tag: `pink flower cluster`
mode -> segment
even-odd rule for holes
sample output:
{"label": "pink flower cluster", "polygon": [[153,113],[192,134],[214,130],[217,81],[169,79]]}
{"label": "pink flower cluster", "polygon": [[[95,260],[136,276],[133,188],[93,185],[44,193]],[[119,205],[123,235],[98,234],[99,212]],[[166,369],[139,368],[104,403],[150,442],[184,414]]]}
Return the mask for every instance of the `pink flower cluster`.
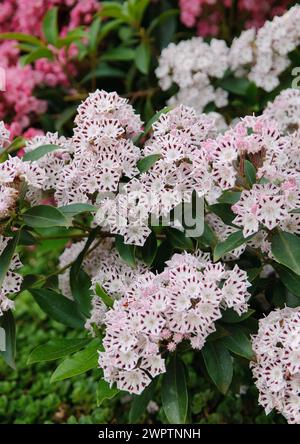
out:
{"label": "pink flower cluster", "polygon": [[272,312],[265,318],[259,321],[259,327],[258,334],[253,337],[252,345],[256,356],[256,361],[251,363],[253,375],[256,380],[256,384],[259,391],[259,403],[265,408],[266,414],[270,413],[272,409],[275,409],[283,415],[290,424],[300,424],[300,308],[287,308],[280,310],[276,310]]}
{"label": "pink flower cluster", "polygon": [[249,284],[246,273],[235,266],[233,270],[226,270],[221,263],[213,264],[209,258],[209,254],[198,252],[193,255],[186,253],[174,255],[163,272],[158,275],[148,272],[136,277],[131,286],[126,288],[123,296],[119,301],[115,301],[113,309],[108,311],[105,316],[106,335],[103,341],[105,351],[99,353],[99,364],[104,373],[104,379],[111,384],[116,383],[119,389],[138,394],[142,392],[155,376],[165,372],[165,363],[162,353],[167,351],[171,352],[175,350],[179,343],[185,340],[190,342],[192,347],[196,349],[202,348],[208,335],[215,330],[215,321],[221,317],[221,308],[232,307],[237,313],[241,314],[247,310],[248,290]]}
{"label": "pink flower cluster", "polygon": [[[211,36],[217,36],[220,30],[220,26],[224,22],[226,14],[234,7],[232,0],[179,0],[181,15],[181,20],[186,27],[197,27],[197,34],[204,37]],[[284,13],[292,0],[262,0],[258,2],[254,0],[237,0],[237,9],[247,29],[253,27],[257,28],[261,27],[265,21],[276,15],[280,15]]]}
{"label": "pink flower cluster", "polygon": [[[15,41],[1,41],[0,46],[0,56],[1,68],[5,69],[6,75],[6,82],[5,91],[0,93],[0,118],[10,123],[10,129],[13,136],[19,135],[35,121],[37,116],[45,112],[47,108],[47,102],[34,97],[34,90],[41,85],[70,87],[69,79],[77,73],[73,60],[77,53],[77,49],[73,44],[67,49],[53,49],[55,56],[54,61],[43,58],[36,61],[34,65],[20,66],[19,62],[20,52]],[[68,12],[68,20],[60,31],[62,36],[79,25],[87,25],[91,22],[93,15],[99,8],[99,2],[95,0],[5,0],[1,3],[0,14],[0,32],[17,32],[42,37],[41,23],[44,16],[51,7],[58,6]]]}

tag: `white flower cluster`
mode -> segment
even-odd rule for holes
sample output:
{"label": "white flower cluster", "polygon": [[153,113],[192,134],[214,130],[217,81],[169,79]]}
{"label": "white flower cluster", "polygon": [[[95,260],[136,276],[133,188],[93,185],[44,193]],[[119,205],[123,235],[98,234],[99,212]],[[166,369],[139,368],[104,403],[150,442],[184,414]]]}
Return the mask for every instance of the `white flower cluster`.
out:
{"label": "white flower cluster", "polygon": [[279,76],[290,64],[288,54],[297,48],[300,44],[300,30],[298,25],[300,18],[300,6],[296,5],[281,16],[275,16],[272,21],[266,21],[264,25],[258,30],[256,34],[253,30],[243,31],[240,37],[235,38],[230,51],[229,60],[230,67],[239,74],[243,70],[249,66],[248,78],[256,83],[256,85],[270,92],[279,85]]}
{"label": "white flower cluster", "polygon": [[[3,312],[14,308],[14,302],[8,298],[8,295],[15,293],[19,291],[22,283],[22,276],[18,274],[16,270],[22,266],[18,255],[15,254],[10,264],[8,272],[7,272],[1,287],[0,290],[0,318],[3,314]],[[5,249],[10,239],[0,236],[0,257]]]}
{"label": "white flower cluster", "polygon": [[253,373],[259,393],[259,403],[264,407],[267,414],[274,408],[283,415],[289,423],[300,424],[300,308],[283,308],[285,309],[272,311],[267,317],[259,321],[259,327],[258,334],[254,336],[252,344],[256,357],[256,362],[251,363]]}
{"label": "white flower cluster", "polygon": [[273,102],[269,102],[266,108],[263,113],[266,118],[270,120],[275,120],[281,132],[290,133],[300,130],[300,89],[287,88],[289,89],[284,90],[277,96]]}
{"label": "white flower cluster", "polygon": [[229,50],[225,42],[220,40],[214,39],[208,44],[200,37],[195,37],[190,40],[181,42],[177,44],[172,43],[162,51],[159,61],[159,65],[156,72],[160,85],[163,90],[167,90],[174,82],[179,88],[178,93],[169,100],[170,105],[181,104],[193,107],[197,112],[203,112],[205,106],[212,102],[219,108],[227,105],[227,94],[222,88],[214,88],[212,84],[212,79],[221,79],[228,68],[229,62],[228,60]]}
{"label": "white flower cluster", "polygon": [[[89,274],[91,278],[92,277],[97,274],[99,269],[102,264],[103,256],[107,257],[113,242],[111,238],[106,238],[98,245],[96,245],[96,241],[91,245],[90,250],[83,260],[82,266],[83,270]],[[59,268],[63,268],[66,267],[74,262],[85,247],[85,241],[83,240],[78,242],[74,242],[70,245],[67,246],[59,258]],[[71,299],[72,295],[70,285],[69,271],[68,269],[64,272],[59,274],[58,278],[59,280],[59,288],[63,295]]]}
{"label": "white flower cluster", "polygon": [[99,353],[99,364],[104,373],[104,379],[111,384],[116,383],[119,389],[138,394],[142,392],[155,376],[165,371],[165,363],[161,353],[167,350],[171,352],[175,350],[178,344],[184,340],[189,341],[194,349],[201,349],[206,341],[207,336],[215,330],[215,321],[221,317],[221,308],[232,307],[239,315],[248,310],[247,300],[250,296],[247,289],[250,285],[247,279],[247,274],[236,266],[231,270],[226,270],[221,263],[213,264],[207,253],[197,252],[193,255],[187,253],[176,254],[167,262],[167,266],[161,274],[155,275],[150,272],[137,276],[130,287],[125,288],[123,297],[114,303],[113,309],[108,311],[105,316],[106,335],[103,341],[105,351]]}
{"label": "white flower cluster", "polygon": [[58,133],[52,133],[48,132],[45,136],[37,135],[27,142],[25,148],[25,153],[28,153],[42,146],[49,145],[53,145],[57,147],[56,149],[46,154],[36,161],[36,164],[42,169],[43,169],[47,178],[43,183],[41,188],[30,186],[27,192],[27,199],[33,204],[37,204],[43,199],[43,191],[55,190],[59,183],[62,172],[65,167],[71,160],[71,156],[73,152],[73,145],[71,139],[68,139],[63,136],[59,137]]}
{"label": "white flower cluster", "polygon": [[[22,183],[25,182],[28,186],[41,189],[46,179],[45,171],[41,168],[40,168],[36,162],[24,162],[17,157],[9,157],[7,160],[0,164],[0,220],[6,218],[14,211],[19,194],[21,190]],[[10,133],[5,128],[3,122],[0,122],[0,147],[6,148],[8,143]]]}
{"label": "white flower cluster", "polygon": [[141,174],[139,178],[134,178],[125,185],[121,193],[112,198],[106,198],[100,202],[100,208],[96,215],[95,222],[111,232],[124,236],[125,243],[139,245],[143,245],[150,232],[148,221],[150,214],[157,219],[161,216],[167,216],[175,207],[183,202],[190,202],[194,189],[200,197],[210,190],[213,179],[208,172],[208,163],[205,157],[205,153],[201,146],[213,127],[213,120],[205,115],[198,115],[193,109],[180,106],[162,116],[154,123],[152,137],[146,142],[143,152],[145,156],[157,155],[159,159],[155,163],[147,172]]}
{"label": "white flower cluster", "polygon": [[279,85],[279,76],[291,64],[288,55],[300,45],[300,30],[298,25],[300,18],[300,6],[296,5],[281,16],[274,17],[272,21],[268,21],[257,31],[250,29],[242,32],[240,36],[234,39],[229,49],[224,41],[212,39],[210,43],[205,43],[202,37],[195,37],[186,41],[182,41],[177,44],[172,43],[162,51],[159,60],[159,65],[156,72],[161,88],[166,91],[174,84],[178,85],[179,91],[169,100],[169,104],[183,104],[194,107],[197,111],[202,112],[207,104],[213,102],[219,108],[227,105],[227,92],[219,87],[215,87],[217,79],[221,79],[228,69],[238,77],[246,77],[260,87],[269,92]]}
{"label": "white flower cluster", "polygon": [[75,119],[76,125],[72,142],[74,149],[74,159],[61,171],[56,188],[55,199],[60,205],[64,205],[75,202],[89,202],[94,194],[100,192],[117,192],[120,178],[124,175],[130,178],[138,173],[136,164],[140,156],[140,150],[132,143],[132,138],[141,132],[141,121],[127,100],[120,97],[115,93],[109,93],[97,90],[88,97],[78,108],[78,113]]}

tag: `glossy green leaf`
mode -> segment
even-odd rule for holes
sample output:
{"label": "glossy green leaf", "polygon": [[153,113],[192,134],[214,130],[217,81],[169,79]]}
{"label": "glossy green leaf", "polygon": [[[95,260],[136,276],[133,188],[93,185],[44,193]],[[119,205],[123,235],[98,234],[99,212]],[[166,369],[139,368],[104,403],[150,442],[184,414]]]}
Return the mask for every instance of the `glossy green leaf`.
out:
{"label": "glossy green leaf", "polygon": [[141,159],[137,162],[137,167],[141,173],[143,173],[147,171],[159,160],[161,156],[158,154],[151,154],[153,155],[149,155]]}
{"label": "glossy green leaf", "polygon": [[152,264],[157,252],[157,240],[155,234],[151,232],[142,248],[142,257],[145,263],[150,267]]}
{"label": "glossy green leaf", "polygon": [[241,192],[227,191],[226,191],[219,197],[218,202],[232,205],[239,201],[239,200],[241,196]]}
{"label": "glossy green leaf", "polygon": [[29,290],[35,300],[43,311],[48,314],[51,318],[59,322],[69,326],[73,328],[84,328],[84,319],[81,314],[80,314],[76,305],[73,301],[58,293],[50,289],[40,288],[42,289],[31,289]]}
{"label": "glossy green leaf", "polygon": [[88,344],[86,348],[65,359],[56,369],[52,375],[50,382],[54,382],[64,380],[72,377],[77,376],[97,367],[98,365],[98,350],[103,350],[103,348],[100,340],[98,338],[93,340]]}
{"label": "glossy green leaf", "polygon": [[225,347],[220,341],[215,341],[211,342],[207,342],[201,351],[208,374],[221,393],[224,394],[227,392],[231,383],[233,374],[233,367],[232,358],[229,352]]}
{"label": "glossy green leaf", "polygon": [[218,84],[218,86],[231,93],[241,96],[245,96],[247,93],[250,83],[246,78],[224,77]]}
{"label": "glossy green leaf", "polygon": [[222,341],[226,348],[235,354],[246,359],[251,360],[254,358],[253,350],[252,349],[251,342],[249,338],[243,330],[242,328],[236,326],[230,328],[230,335],[223,338]]}
{"label": "glossy green leaf", "polygon": [[220,203],[216,204],[210,205],[208,209],[222,219],[225,224],[228,225],[232,225],[232,222],[236,216],[232,211],[231,208],[232,204]]}
{"label": "glossy green leaf", "polygon": [[112,308],[114,304],[114,301],[101,286],[97,283],[95,289],[97,296],[99,296],[104,303],[107,307]]}
{"label": "glossy green leaf", "polygon": [[170,424],[185,424],[187,420],[188,404],[188,395],[186,381],[185,370],[183,364],[178,357],[172,357],[166,369],[166,373],[163,375],[161,391],[162,399],[162,405],[166,416]]}
{"label": "glossy green leaf", "polygon": [[135,267],[136,264],[135,259],[135,249],[133,245],[129,245],[124,243],[124,239],[123,236],[117,235],[115,238],[115,242],[116,248],[120,256],[126,264],[127,263],[130,267]]}
{"label": "glossy green leaf", "polygon": [[40,146],[33,150],[28,152],[23,156],[22,160],[25,161],[36,161],[38,160],[47,154],[56,150],[61,149],[61,147],[56,145],[48,144],[50,145],[46,145]]}
{"label": "glossy green leaf", "polygon": [[300,276],[294,273],[294,272],[287,268],[282,266],[278,267],[276,267],[276,270],[282,282],[289,291],[295,295],[299,297],[300,297]]}
{"label": "glossy green leaf", "polygon": [[116,47],[104,53],[101,59],[103,61],[131,61],[135,59],[135,52],[132,48],[122,47]]}
{"label": "glossy green leaf", "polygon": [[289,233],[282,231],[278,231],[272,238],[272,252],[277,262],[285,266],[291,270],[298,275],[300,275],[300,239],[297,235]]}
{"label": "glossy green leaf", "polygon": [[44,47],[39,47],[28,54],[24,56],[19,60],[21,60],[21,64],[22,66],[33,63],[34,62],[42,58],[53,59],[53,55],[52,51],[48,48]]}
{"label": "glossy green leaf", "polygon": [[114,387],[110,387],[110,386],[105,380],[101,379],[98,384],[97,389],[97,408],[101,405],[104,400],[114,398],[120,391],[118,388]]}
{"label": "glossy green leaf", "polygon": [[0,40],[16,40],[20,42],[25,42],[31,44],[35,46],[43,46],[43,42],[41,41],[36,37],[32,35],[14,32],[9,32],[7,33],[1,33],[0,36]]}
{"label": "glossy green leaf", "polygon": [[252,163],[250,161],[246,160],[244,162],[244,170],[247,182],[250,187],[252,187],[256,182],[256,169]]}
{"label": "glossy green leaf", "polygon": [[58,11],[57,6],[53,8],[49,9],[45,16],[43,20],[43,25],[42,27],[44,35],[48,43],[52,44],[52,45],[56,46],[59,35],[58,26]]}
{"label": "glossy green leaf", "polygon": [[225,241],[217,243],[215,247],[213,256],[215,262],[218,260],[227,253],[228,253],[234,250],[247,242],[252,236],[250,236],[246,238],[244,238],[242,230],[239,230],[229,235]]}
{"label": "glossy green leaf", "polygon": [[67,217],[72,218],[77,215],[87,212],[96,212],[97,208],[91,204],[87,204],[83,203],[84,204],[71,204],[61,207],[57,209]]}
{"label": "glossy green leaf", "polygon": [[136,66],[142,74],[148,74],[150,66],[151,58],[151,51],[148,43],[143,42],[136,48],[135,57],[135,62]]}
{"label": "glossy green leaf", "polygon": [[226,309],[222,314],[222,322],[229,323],[238,323],[243,321],[248,318],[253,314],[255,313],[255,310],[249,309],[247,312],[240,315],[237,313],[231,308],[230,309]]}
{"label": "glossy green leaf", "polygon": [[62,212],[61,212],[56,208],[51,206],[43,205],[38,205],[40,206],[33,207],[26,211],[23,215],[24,222],[29,226],[35,228],[47,228],[54,227],[58,226],[65,227],[69,226],[69,222]]}
{"label": "glossy green leaf", "polygon": [[78,308],[83,315],[87,318],[90,316],[92,295],[91,286],[91,280],[87,273],[82,269],[82,264],[84,259],[86,255],[93,243],[95,239],[97,234],[97,230],[93,230],[89,236],[88,240],[87,240],[83,249],[71,267],[70,272],[70,284],[72,293],[74,300],[77,304]]}
{"label": "glossy green leaf", "polygon": [[192,239],[188,237],[185,236],[184,232],[181,231],[177,229],[172,228],[168,228],[167,231],[167,237],[172,246],[176,249],[192,251],[194,249],[194,245]]}
{"label": "glossy green leaf", "polygon": [[41,362],[56,360],[64,357],[74,353],[81,349],[88,344],[91,340],[88,338],[81,338],[77,339],[62,339],[54,340],[48,343],[39,346],[34,349],[31,353],[28,359],[27,363],[30,364]]}

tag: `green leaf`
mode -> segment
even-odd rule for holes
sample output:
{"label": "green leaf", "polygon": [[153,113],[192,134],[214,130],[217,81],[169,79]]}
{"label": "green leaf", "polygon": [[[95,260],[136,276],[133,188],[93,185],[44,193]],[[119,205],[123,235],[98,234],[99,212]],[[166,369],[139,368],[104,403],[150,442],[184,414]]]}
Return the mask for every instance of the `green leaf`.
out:
{"label": "green leaf", "polygon": [[221,393],[224,394],[226,393],[232,381],[233,369],[232,357],[228,351],[220,341],[215,341],[211,342],[207,342],[201,351],[208,374]]}
{"label": "green leaf", "polygon": [[135,63],[137,68],[138,68],[141,73],[147,75],[149,71],[151,58],[151,52],[150,48],[148,44],[144,42],[143,42],[136,48],[135,55]]}
{"label": "green leaf", "polygon": [[214,213],[219,217],[221,218],[223,222],[227,225],[232,225],[232,222],[236,216],[232,211],[231,208],[231,204],[220,203],[218,204],[214,204],[209,206],[208,209]]}
{"label": "green leaf", "polygon": [[61,339],[55,340],[37,347],[32,351],[28,359],[27,364],[31,364],[41,362],[56,360],[74,353],[81,349],[88,344],[91,340],[87,338],[80,338],[78,339]]}
{"label": "green leaf", "polygon": [[7,33],[1,33],[0,36],[0,40],[16,40],[20,42],[24,42],[29,43],[35,46],[44,46],[43,42],[36,37],[32,35],[20,33],[13,32],[9,32]]}
{"label": "green leaf", "polygon": [[75,303],[71,300],[60,294],[50,289],[40,288],[42,289],[31,289],[29,290],[32,295],[42,310],[55,320],[59,322],[69,326],[73,328],[84,328],[84,320],[79,312],[77,307]]}
{"label": "green leaf", "polygon": [[56,208],[51,206],[43,205],[38,205],[40,206],[33,207],[26,211],[23,215],[24,222],[29,226],[35,228],[47,228],[60,226],[62,227],[69,226],[69,222],[62,212],[61,212]]}
{"label": "green leaf", "polygon": [[23,156],[22,160],[25,161],[36,161],[38,160],[47,154],[56,150],[61,149],[61,147],[56,145],[43,145],[33,150],[28,152]]}
{"label": "green leaf", "polygon": [[101,298],[101,299],[107,307],[112,308],[114,304],[114,301],[101,286],[97,283],[95,289],[96,294]]}
{"label": "green leaf", "polygon": [[135,249],[133,245],[128,245],[124,243],[124,239],[123,236],[117,235],[115,238],[115,242],[116,248],[120,256],[124,261],[126,263],[131,267],[135,267],[136,263],[135,262]]}
{"label": "green leaf", "polygon": [[44,17],[42,30],[43,28],[43,33],[48,43],[52,44],[52,45],[56,46],[58,39],[59,35],[58,26],[58,11],[57,7],[53,7],[55,8],[50,8]]}
{"label": "green leaf", "polygon": [[66,46],[68,47],[71,44],[75,42],[75,43],[79,43],[87,35],[82,27],[78,27],[78,28],[73,29],[68,32],[65,37],[59,37],[57,40],[56,47],[58,48],[62,48]]}
{"label": "green leaf", "polygon": [[94,78],[124,78],[125,76],[125,72],[119,68],[113,67],[106,63],[101,63],[95,70],[91,70],[81,81],[82,84],[86,83]]}
{"label": "green leaf", "polygon": [[246,270],[247,272],[247,277],[249,282],[253,282],[259,275],[261,273],[262,269],[261,267],[254,267]]}
{"label": "green leaf", "polygon": [[129,18],[124,14],[122,5],[116,1],[107,1],[105,2],[101,2],[101,8],[99,14],[102,17],[106,17],[104,18],[110,17],[125,20]]}
{"label": "green leaf", "polygon": [[106,22],[108,23],[104,23],[100,29],[100,32],[98,33],[97,44],[101,43],[104,38],[112,31],[117,28],[119,28],[122,23],[122,20],[116,19],[117,20],[113,20]]}
{"label": "green leaf", "polygon": [[152,264],[157,252],[157,240],[155,235],[152,231],[151,233],[146,240],[145,244],[142,248],[142,257],[144,262],[150,267]]}
{"label": "green leaf", "polygon": [[101,26],[101,20],[98,16],[92,23],[90,26],[88,34],[89,48],[91,52],[96,52],[97,48],[98,40],[98,34],[100,30]]}
{"label": "green leaf", "polygon": [[90,204],[86,204],[85,203],[81,204],[72,204],[61,207],[57,209],[68,218],[72,218],[77,215],[80,214],[87,212],[96,212],[97,208]]}
{"label": "green leaf", "polygon": [[242,328],[236,326],[229,328],[231,335],[223,338],[222,341],[226,348],[235,354],[249,360],[252,360],[254,356],[250,340],[245,333]]}
{"label": "green leaf", "polygon": [[156,27],[161,25],[166,21],[167,21],[172,17],[176,16],[179,14],[179,10],[174,8],[175,9],[170,9],[165,11],[162,13],[151,22],[149,28],[148,27],[148,32],[151,33]]}
{"label": "green leaf", "polygon": [[176,16],[180,11],[175,9],[170,9],[171,5],[168,1],[160,2],[165,11],[163,12],[151,22],[148,31],[149,35],[151,32],[155,40],[155,46],[157,46],[160,51],[164,48],[167,47],[174,37],[179,23],[179,21]]}
{"label": "green leaf", "polygon": [[276,267],[276,271],[277,271],[282,282],[289,291],[295,295],[299,297],[300,297],[300,276],[296,274],[292,271],[285,267],[281,266],[280,267]]}
{"label": "green leaf", "polygon": [[88,274],[84,270],[80,268],[75,275],[75,274],[71,267],[70,276],[70,283],[72,294],[74,300],[77,304],[79,311],[83,314],[85,318],[89,318],[91,313],[91,307],[92,295],[91,284],[92,286],[91,280]]}
{"label": "green leaf", "polygon": [[238,323],[243,321],[248,318],[254,313],[255,313],[255,310],[249,309],[247,312],[240,315],[237,313],[231,308],[229,309],[228,309],[223,312],[221,321],[227,323]]}
{"label": "green leaf", "polygon": [[168,228],[167,231],[167,237],[172,246],[177,249],[190,251],[194,249],[194,245],[192,239],[188,237],[186,237],[184,233],[181,231],[177,229],[172,228]]}
{"label": "green leaf", "polygon": [[44,47],[39,47],[30,53],[26,55],[21,58],[21,64],[22,66],[33,63],[34,62],[42,58],[46,58],[51,60],[53,59],[53,55],[52,51],[48,48]]}
{"label": "green leaf", "polygon": [[15,364],[16,348],[16,330],[15,321],[12,313],[10,310],[4,312],[0,319],[0,327],[4,329],[5,335],[5,350],[0,352],[0,356],[2,356],[5,361],[10,367],[14,369],[16,368]]}
{"label": "green leaf", "polygon": [[118,388],[114,387],[110,387],[108,383],[105,380],[101,379],[98,384],[97,389],[97,408],[101,405],[104,400],[114,398],[120,391]]}
{"label": "green leaf", "polygon": [[188,396],[185,373],[184,366],[178,357],[172,357],[167,367],[166,372],[163,376],[161,392],[162,396],[162,403],[164,411],[169,423],[174,424],[185,424],[187,419],[188,405]]}
{"label": "green leaf", "polygon": [[102,61],[131,61],[135,59],[135,52],[132,48],[122,47],[117,47],[105,52],[101,58]]}
{"label": "green leaf", "polygon": [[129,422],[130,424],[134,424],[138,422],[141,417],[144,413],[149,403],[153,398],[154,394],[154,390],[156,385],[157,380],[155,379],[154,379],[149,386],[146,387],[140,395],[134,395],[133,399],[129,413]]}
{"label": "green leaf", "polygon": [[147,172],[160,158],[160,155],[158,154],[151,154],[153,155],[149,155],[141,159],[137,162],[137,167],[141,173]]}
{"label": "green leaf", "polygon": [[246,96],[250,83],[246,78],[243,78],[225,77],[218,82],[218,86],[231,93],[242,96]]}
{"label": "green leaf", "polygon": [[253,235],[249,236],[246,238],[244,238],[242,230],[239,230],[229,235],[225,241],[217,243],[216,247],[215,247],[213,255],[214,259],[214,262],[218,261],[221,257],[242,245],[248,241]]}
{"label": "green leaf", "polygon": [[202,244],[204,244],[204,246],[214,248],[216,244],[218,241],[217,237],[215,233],[208,223],[204,221],[204,229],[203,234],[199,237],[196,239]]}
{"label": "green leaf", "polygon": [[272,237],[272,252],[277,262],[284,265],[298,275],[300,275],[300,239],[297,235],[289,233],[279,230],[277,234]]}
{"label": "green leaf", "polygon": [[256,169],[252,163],[248,160],[245,160],[244,163],[244,170],[248,185],[251,187],[256,183]]}
{"label": "green leaf", "polygon": [[77,376],[97,367],[98,363],[98,350],[103,350],[102,344],[98,338],[91,341],[86,348],[67,358],[58,366],[52,375],[50,382],[54,382],[59,381],[70,378],[74,376]]}
{"label": "green leaf", "polygon": [[84,315],[87,319],[90,315],[92,295],[91,286],[91,282],[90,278],[85,271],[82,270],[82,264],[86,254],[93,243],[95,239],[97,234],[97,230],[91,231],[91,233],[83,249],[74,263],[71,267],[70,272],[70,284],[73,297],[77,304],[79,309]]}
{"label": "green leaf", "polygon": [[1,288],[5,278],[10,265],[10,264],[15,252],[15,250],[18,244],[20,235],[20,230],[15,236],[15,237],[9,240],[7,244],[0,257],[0,288]]}
{"label": "green leaf", "polygon": [[226,191],[219,197],[218,202],[232,205],[239,201],[241,196],[241,192],[238,192]]}

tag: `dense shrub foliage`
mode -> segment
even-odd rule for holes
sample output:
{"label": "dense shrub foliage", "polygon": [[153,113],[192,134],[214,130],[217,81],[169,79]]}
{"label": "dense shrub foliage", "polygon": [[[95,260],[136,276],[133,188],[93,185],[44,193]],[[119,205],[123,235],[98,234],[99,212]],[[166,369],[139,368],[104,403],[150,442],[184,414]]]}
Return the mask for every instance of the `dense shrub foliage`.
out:
{"label": "dense shrub foliage", "polygon": [[[291,1],[268,2],[268,8],[241,1],[216,2],[152,1],[148,0],[106,1],[47,0],[41,3],[5,0],[0,13],[0,59],[3,84],[0,107],[0,353],[10,370],[0,367],[0,422],[48,422],[245,423],[281,422],[300,423],[300,327],[299,308],[300,286],[300,97],[299,84],[300,6]],[[184,26],[197,29],[198,36]]]}

